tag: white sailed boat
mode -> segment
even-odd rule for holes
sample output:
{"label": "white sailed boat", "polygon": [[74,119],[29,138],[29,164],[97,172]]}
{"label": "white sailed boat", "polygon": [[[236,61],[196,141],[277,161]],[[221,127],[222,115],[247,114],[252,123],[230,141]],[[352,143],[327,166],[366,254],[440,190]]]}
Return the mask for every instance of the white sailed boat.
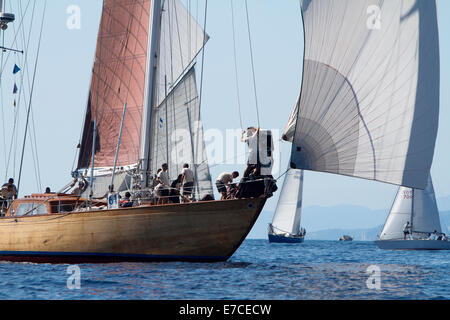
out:
{"label": "white sailed boat", "polygon": [[[450,250],[450,242],[443,237],[440,221],[432,180],[430,176],[426,190],[413,189],[400,187],[391,210],[379,239],[376,243],[378,247],[382,249],[405,250]],[[436,240],[435,234],[439,235]],[[404,234],[405,230],[409,234]],[[405,229],[406,225],[409,228]]]}
{"label": "white sailed boat", "polygon": [[420,189],[425,189],[433,159],[439,119],[440,61],[436,2],[415,0],[302,0],[301,5],[305,37],[302,89],[296,107],[292,113],[284,139],[292,142],[290,165],[292,169],[307,170],[342,175]]}
{"label": "white sailed boat", "polygon": [[303,184],[304,174],[302,170],[290,169],[287,173],[285,179],[272,223],[269,226],[269,234],[268,232],[269,241],[273,243],[303,243],[306,234],[306,230],[300,227],[301,222],[302,202]]}

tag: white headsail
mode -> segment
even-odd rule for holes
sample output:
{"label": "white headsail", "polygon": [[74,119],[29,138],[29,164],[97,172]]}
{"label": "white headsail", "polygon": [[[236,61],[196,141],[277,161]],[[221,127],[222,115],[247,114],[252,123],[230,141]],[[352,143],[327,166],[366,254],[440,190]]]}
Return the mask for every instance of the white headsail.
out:
{"label": "white headsail", "polygon": [[175,86],[183,74],[189,69],[190,65],[196,57],[208,40],[209,36],[204,31],[195,19],[191,15],[180,0],[165,0],[162,8],[159,47],[159,51],[156,74],[156,89],[155,106],[159,106],[168,94]]}
{"label": "white headsail", "polygon": [[413,237],[415,233],[421,236],[427,233],[434,233],[434,231],[441,233],[441,227],[438,208],[437,207],[431,176],[428,179],[428,184],[425,190],[413,189],[400,187],[396,198],[384,227],[379,240],[403,239],[403,231],[406,223],[412,224]]}
{"label": "white headsail", "polygon": [[411,223],[412,203],[412,189],[404,187],[400,187],[393,205],[384,227],[380,236],[380,240],[397,239],[402,239],[404,236],[403,231],[405,226],[407,222]]}
{"label": "white headsail", "polygon": [[405,186],[424,189],[433,158],[438,125],[439,107],[439,46],[436,1],[430,0],[302,0],[305,35],[305,47],[303,81],[301,94],[295,114],[297,115],[291,160],[293,168],[332,173],[380,181]]}
{"label": "white headsail", "polygon": [[300,229],[302,205],[303,182],[304,174],[302,170],[290,169],[286,175],[272,224],[272,230],[274,234],[286,234],[295,235],[299,234]]}

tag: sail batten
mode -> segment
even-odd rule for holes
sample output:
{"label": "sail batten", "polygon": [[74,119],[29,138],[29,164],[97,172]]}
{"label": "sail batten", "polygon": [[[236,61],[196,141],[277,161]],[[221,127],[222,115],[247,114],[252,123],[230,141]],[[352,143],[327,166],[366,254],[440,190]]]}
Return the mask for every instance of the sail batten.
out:
{"label": "sail batten", "polygon": [[346,0],[342,1],[324,0],[302,1],[302,12],[304,20],[305,42],[304,68],[301,94],[285,131],[284,140],[293,141],[290,165],[294,168],[332,173],[424,189],[433,157],[438,125],[439,107],[439,44],[435,1],[421,0]]}

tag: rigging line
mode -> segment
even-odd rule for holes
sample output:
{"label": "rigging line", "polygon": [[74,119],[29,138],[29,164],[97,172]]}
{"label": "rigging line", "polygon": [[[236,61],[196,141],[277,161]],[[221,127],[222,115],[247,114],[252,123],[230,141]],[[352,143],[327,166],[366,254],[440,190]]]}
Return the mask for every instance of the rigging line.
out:
{"label": "rigging line", "polygon": [[[2,119],[3,139],[4,150],[6,151],[7,147],[6,141],[5,122],[4,116],[5,114],[4,109],[3,88],[2,83],[2,79],[0,76],[0,92],[1,98],[0,104],[1,102]],[[3,30],[1,34],[2,36],[2,46],[4,46],[5,40],[5,33]],[[4,65],[3,64],[4,56],[4,52],[3,49],[1,55],[0,66]],[[6,152],[4,152],[5,160],[5,165],[6,167],[7,160],[7,156]],[[5,180],[7,179],[6,177]]]}
{"label": "rigging line", "polygon": [[[35,167],[36,183],[39,190],[42,190],[42,185],[40,169],[38,150],[37,146],[36,129],[34,113],[33,107],[31,105],[31,117],[32,123],[31,127],[34,135],[30,136],[32,147],[34,146],[34,150],[32,149],[33,153],[33,158]],[[28,37],[28,41],[26,41],[25,33],[25,29],[22,27],[22,39],[24,48],[28,51],[29,46],[31,38],[31,28],[30,33]],[[31,83],[29,73],[27,72],[28,87],[31,88]],[[28,59],[24,63],[24,67],[28,69]],[[22,13],[22,9],[21,2],[19,2],[19,8]],[[33,141],[33,136],[34,136],[34,144]],[[24,77],[25,75],[21,76]],[[22,82],[23,84],[23,79]]]}
{"label": "rigging line", "polygon": [[22,170],[23,166],[24,153],[25,149],[27,133],[29,119],[31,107],[31,103],[33,95],[36,76],[40,50],[41,46],[45,16],[47,5],[47,0],[45,0],[40,31],[38,46],[35,64],[33,77],[32,84],[29,101],[29,105],[27,115],[24,138],[22,149],[21,161],[20,164],[18,181],[17,190],[17,194],[19,194],[19,190],[20,186]]}
{"label": "rigging line", "polygon": [[[200,87],[199,101],[198,114],[198,118],[196,119],[201,119],[202,98],[203,96],[203,89],[204,71],[205,55],[207,36],[206,30],[207,26],[208,0],[206,0],[205,3],[204,24],[203,29],[203,35],[202,58],[201,72]],[[196,159],[198,154],[199,142],[200,136],[200,132],[203,128],[200,122],[197,126],[196,148],[194,156],[194,159]],[[199,184],[198,179],[196,179],[197,189],[197,195],[201,194],[200,193],[200,188]],[[194,162],[195,171],[197,176],[198,167]]]}
{"label": "rigging line", "polygon": [[[31,2],[31,0],[29,0],[25,11],[20,21],[18,29],[19,28],[21,28],[23,26],[26,13]],[[13,51],[8,51],[8,54],[5,61],[4,60],[4,65],[1,65],[0,68],[0,76],[2,75],[7,62],[8,62],[10,55],[12,52]],[[18,34],[16,33],[14,38],[12,42],[12,46],[14,46],[16,43],[17,38]],[[34,1],[34,6],[36,3],[36,1]],[[15,27],[13,23],[13,25],[15,31]]]}
{"label": "rigging line", "polygon": [[259,108],[257,95],[257,91],[256,80],[254,62],[253,49],[251,37],[251,32],[249,14],[248,9],[247,0],[245,0],[246,13],[247,21],[248,34],[250,51],[252,69],[253,81],[254,92],[255,96],[256,110],[257,115],[258,127],[260,127],[260,121]]}
{"label": "rigging line", "polygon": [[[22,40],[24,44],[26,51],[23,63],[23,68],[24,70],[28,69],[28,49],[31,38],[32,27],[34,19],[34,12],[36,5],[36,0],[33,6],[33,11],[31,19],[29,35],[28,42],[26,42],[26,38],[24,32],[25,24],[21,24],[16,32],[15,26],[13,26],[16,35],[14,40],[17,41],[17,38],[20,33],[20,30],[22,30]],[[25,70],[21,75],[21,79],[18,102],[17,105],[18,105],[15,117],[16,124],[18,125],[20,110],[20,108],[22,97],[26,100],[25,93],[24,76]],[[14,156],[14,167],[13,174],[15,174],[16,159],[17,149],[17,143],[18,139],[17,137],[19,129],[17,125],[17,129],[14,127],[14,135],[12,143],[15,141]],[[22,9],[21,2],[19,2],[20,10],[22,17],[22,23],[25,19],[25,14]],[[34,155],[33,156],[33,162],[36,166]],[[28,84],[30,88],[30,86],[29,79]]]}
{"label": "rigging line", "polygon": [[231,4],[232,23],[233,39],[234,59],[235,74],[236,84],[237,95],[238,109],[239,116],[241,129],[243,129],[244,128],[243,123],[242,113],[240,97],[239,84],[238,70],[237,63],[237,55],[236,42],[235,21],[234,11],[233,0],[230,0]]}
{"label": "rigging line", "polygon": [[[8,174],[11,158],[14,150],[13,163],[13,175],[15,174],[16,158],[17,150],[17,146],[19,126],[19,119],[21,102],[22,92],[24,85],[24,79],[22,74],[21,83],[14,118],[14,122],[9,151],[8,160],[6,166],[6,180]],[[36,6],[36,1],[34,1],[31,16],[29,36],[27,47],[25,50],[24,64],[28,66],[28,49],[31,38],[31,33],[33,29],[33,25]],[[21,23],[19,28],[25,28],[24,23],[26,13],[31,0],[30,0],[25,11],[22,16]],[[15,31],[15,37],[14,41],[16,41],[19,33],[17,30],[17,34]],[[14,31],[16,27],[13,25]],[[9,57],[8,54],[7,61]]]}

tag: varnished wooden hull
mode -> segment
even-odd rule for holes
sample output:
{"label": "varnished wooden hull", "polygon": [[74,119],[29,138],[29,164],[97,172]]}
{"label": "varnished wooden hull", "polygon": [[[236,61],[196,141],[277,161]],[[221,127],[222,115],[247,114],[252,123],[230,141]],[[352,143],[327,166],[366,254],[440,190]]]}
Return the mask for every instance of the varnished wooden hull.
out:
{"label": "varnished wooden hull", "polygon": [[226,261],[237,249],[250,231],[263,208],[266,199],[241,199],[237,200],[202,202],[187,204],[126,208],[115,210],[92,211],[79,213],[10,218],[0,218],[0,260],[63,263],[135,261],[191,261],[195,262]]}

